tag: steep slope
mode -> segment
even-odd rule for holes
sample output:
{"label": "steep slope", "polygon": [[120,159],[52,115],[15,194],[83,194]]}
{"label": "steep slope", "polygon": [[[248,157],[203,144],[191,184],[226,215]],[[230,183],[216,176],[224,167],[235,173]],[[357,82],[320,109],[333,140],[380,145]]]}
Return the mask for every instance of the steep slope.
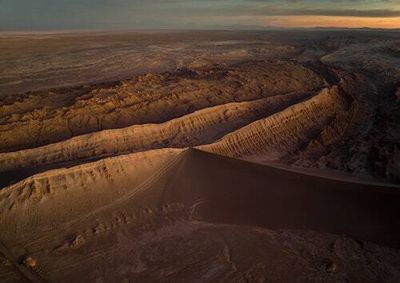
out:
{"label": "steep slope", "polygon": [[[140,182],[137,175],[111,173],[114,177],[107,182],[98,179],[91,181],[90,187],[74,186],[63,188],[54,183],[53,193],[39,198],[25,197],[33,189],[26,186],[22,193],[14,186],[2,190],[0,228],[7,232],[0,235],[0,239],[8,253],[17,257],[27,255],[37,259],[38,265],[28,271],[48,281],[73,280],[82,282],[99,278],[117,281],[120,276],[148,280],[154,276],[160,280],[180,280],[181,269],[171,269],[168,276],[157,272],[171,268],[171,257],[187,257],[183,266],[190,265],[191,251],[205,250],[199,254],[200,273],[202,278],[207,278],[205,271],[209,269],[214,255],[212,251],[225,250],[226,262],[220,267],[224,270],[215,274],[227,276],[226,264],[256,268],[258,260],[272,261],[277,260],[274,256],[284,242],[292,246],[291,250],[312,250],[311,243],[306,240],[308,234],[318,243],[333,243],[332,249],[337,252],[358,253],[362,259],[367,252],[361,247],[368,241],[391,246],[398,246],[400,234],[399,228],[400,194],[398,187],[389,187],[378,184],[364,184],[352,181],[333,180],[245,162],[194,150],[187,150],[180,154],[173,152],[164,164],[152,168],[156,174]],[[338,280],[338,276],[356,276],[360,281],[365,275],[369,281],[378,275],[360,272],[354,274],[355,268],[363,268],[361,262],[351,262],[341,257],[333,262],[330,258],[327,263],[336,266],[337,262],[346,266],[336,276],[322,271],[324,256],[329,254],[327,244],[316,255],[320,262],[316,268],[309,255],[295,254],[291,256],[277,253],[280,259],[279,268],[287,268],[293,260],[299,260],[304,267],[313,271],[323,281]],[[395,266],[400,264],[400,255],[393,250],[367,244],[374,247],[373,254],[384,260],[387,265]],[[290,268],[282,275],[275,275],[277,279],[307,278],[304,269]],[[247,239],[266,241],[264,246],[248,246],[249,250],[243,249]],[[289,231],[284,234],[263,229],[298,229],[318,232]],[[343,239],[330,233],[356,237],[361,244],[355,244],[349,239]],[[259,256],[257,249],[273,252],[270,256]],[[259,270],[259,276],[268,276],[269,268]],[[63,173],[67,176],[83,166],[74,169],[65,169]],[[13,207],[4,209],[10,199],[15,199]],[[189,269],[185,276],[194,276],[195,270]],[[232,277],[240,276],[240,270],[233,270]],[[392,278],[397,273],[389,272],[384,275]],[[99,271],[92,266],[104,266],[104,270]],[[163,155],[152,155],[156,161]],[[203,235],[205,241],[199,241],[198,235]],[[151,245],[156,250],[148,254]],[[159,260],[152,261],[153,256],[157,256]],[[214,245],[212,239],[220,239]],[[377,262],[371,268],[378,269]],[[140,261],[146,264],[140,268]],[[85,203],[81,199],[92,200]],[[248,256],[254,253],[258,254],[254,257]],[[123,271],[125,265],[131,267]],[[49,171],[48,176],[55,175]]]}
{"label": "steep slope", "polygon": [[[385,180],[400,181],[400,85],[397,34],[393,32],[312,31],[304,38],[304,31],[272,34],[223,32],[215,37],[199,32],[183,42],[175,42],[170,34],[146,36],[146,43],[135,37],[133,45],[113,45],[118,54],[96,47],[86,55],[87,47],[55,56],[42,56],[35,51],[23,59],[11,54],[33,51],[19,41],[16,51],[5,43],[5,52],[14,57],[0,63],[9,76],[0,82],[0,88],[33,90],[35,92],[0,97],[0,282],[323,282],[400,282],[400,187]],[[87,77],[97,77],[97,65],[109,66],[106,76],[118,81],[67,87],[72,82],[88,82]],[[94,71],[81,75],[85,64],[78,56],[86,60],[103,59],[90,67]],[[133,41],[133,37],[122,34],[113,39]],[[117,75],[136,67],[143,68],[123,76]],[[160,73],[139,74],[146,70]],[[46,90],[51,85],[64,87]],[[64,59],[73,65],[62,65]]]}
{"label": "steep slope", "polygon": [[[162,150],[149,151],[115,157],[77,166],[48,171],[25,179],[0,191],[0,207],[3,219],[7,219],[9,227],[4,231],[4,235],[13,231],[14,226],[28,231],[40,226],[47,221],[64,221],[80,215],[112,200],[117,198],[126,193],[133,187],[137,186],[156,171],[158,167],[171,157],[182,151],[178,149],[160,149]],[[49,215],[48,212],[55,210],[59,212]],[[25,218],[26,209],[31,212]],[[21,219],[16,223],[16,218]],[[26,208],[21,209],[21,205]]]}
{"label": "steep slope", "polygon": [[110,155],[141,151],[166,147],[188,147],[212,142],[224,135],[253,121],[272,114],[300,101],[312,94],[308,93],[293,93],[284,95],[264,98],[258,100],[246,102],[229,103],[217,106],[206,108],[160,124],[150,124],[136,125],[120,129],[106,130],[86,135],[82,135],[65,141],[36,148],[7,153],[0,153],[0,172],[64,162],[69,161],[76,161]]}
{"label": "steep slope", "polygon": [[4,179],[3,186],[19,180],[33,173],[43,172],[50,169],[79,164],[111,156],[168,147],[183,148],[196,146],[203,150],[257,162],[279,161],[288,164],[294,164],[304,167],[325,167],[331,164],[337,169],[345,169],[345,166],[367,166],[363,164],[357,165],[358,159],[353,163],[345,162],[344,157],[351,156],[350,149],[353,141],[367,136],[372,125],[375,112],[375,90],[369,81],[360,76],[336,70],[329,76],[337,75],[337,84],[323,89],[315,94],[300,92],[273,96],[251,101],[228,103],[202,109],[162,123],[135,125],[120,129],[105,130],[75,137],[65,141],[36,148],[0,154],[0,171]]}
{"label": "steep slope", "polygon": [[329,167],[346,171],[351,166],[365,168],[366,164],[358,157],[348,160],[354,156],[350,149],[355,147],[354,140],[362,140],[368,136],[373,125],[376,108],[376,90],[372,84],[362,76],[336,71],[339,79],[338,84],[322,90],[319,94],[300,102],[272,115],[254,122],[228,134],[215,143],[199,146],[200,149],[225,155],[258,162],[278,161],[282,163],[304,167],[311,167],[321,168]]}
{"label": "steep slope", "polygon": [[[14,151],[20,149],[31,148],[67,139],[75,136],[107,129],[120,128],[136,124],[153,123],[160,123],[201,109],[231,102],[248,101],[270,96],[295,92],[305,92],[319,89],[324,85],[324,81],[316,73],[299,64],[283,62],[248,62],[229,67],[208,66],[195,69],[183,69],[173,73],[153,74],[148,74],[114,84],[110,84],[74,89],[76,93],[72,96],[75,100],[68,100],[58,105],[47,104],[33,108],[22,107],[21,103],[0,105],[0,114],[4,110],[8,115],[0,118],[0,152]],[[28,96],[26,103],[36,100]],[[39,91],[36,96],[42,96]]]}
{"label": "steep slope", "polygon": [[208,151],[222,154],[228,156],[245,158],[249,159],[256,158],[261,160],[278,159],[282,157],[286,154],[297,149],[318,133],[339,113],[346,110],[346,105],[340,95],[338,89],[335,87],[331,89],[324,89],[317,95],[310,99],[292,106],[266,118],[259,120],[225,136],[218,142],[208,145],[201,146],[198,148]]}

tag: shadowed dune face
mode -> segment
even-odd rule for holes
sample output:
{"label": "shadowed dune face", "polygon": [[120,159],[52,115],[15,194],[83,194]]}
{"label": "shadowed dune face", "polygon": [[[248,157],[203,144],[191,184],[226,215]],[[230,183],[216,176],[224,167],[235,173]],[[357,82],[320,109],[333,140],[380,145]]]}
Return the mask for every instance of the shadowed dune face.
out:
{"label": "shadowed dune face", "polygon": [[[0,218],[3,231],[2,241],[10,254],[18,254],[20,245],[41,262],[40,270],[35,268],[33,275],[52,281],[73,280],[84,281],[99,278],[137,278],[142,280],[180,280],[187,277],[208,280],[236,278],[246,274],[263,278],[275,269],[265,264],[255,275],[251,271],[268,262],[287,272],[273,273],[276,281],[310,277],[310,273],[301,268],[289,267],[296,258],[317,278],[326,278],[328,282],[349,276],[358,280],[376,278],[383,275],[382,270],[376,274],[356,272],[370,255],[380,257],[382,261],[370,267],[377,271],[382,266],[398,266],[398,250],[380,247],[367,241],[389,246],[398,246],[400,188],[327,179],[231,159],[195,150],[177,151],[159,151],[136,153],[129,156],[129,164],[141,163],[140,168],[149,168],[153,173],[147,176],[137,168],[124,166],[122,172],[118,168],[128,159],[115,158],[103,167],[106,173],[93,174],[93,178],[78,186],[71,183],[86,171],[101,172],[85,166],[47,174],[53,176],[46,188],[38,184],[40,179],[33,180],[36,185],[22,189],[23,182],[0,192],[2,210]],[[190,268],[183,273],[180,268],[171,272],[167,279],[162,271],[177,267],[172,258],[182,258],[181,266]],[[55,189],[65,183],[56,176],[62,172],[71,179],[63,190]],[[352,261],[343,254],[358,254],[359,260]],[[396,271],[384,272],[388,279],[398,276]],[[105,270],[99,271],[92,267],[105,264]],[[322,249],[315,256],[315,244]],[[345,238],[333,234],[341,234],[358,239]],[[166,160],[157,164],[148,160]],[[254,254],[255,242],[261,241]],[[218,271],[207,273],[218,266]],[[296,251],[302,251],[303,255],[296,255]],[[134,184],[142,179],[140,186]],[[126,271],[122,266],[131,266]],[[89,197],[91,202],[82,201]],[[103,162],[97,162],[98,168]]]}
{"label": "shadowed dune face", "polygon": [[[0,65],[13,63],[20,69],[15,74],[4,69],[11,81],[20,76],[31,76],[33,72],[42,78],[30,79],[39,86],[34,87],[24,83],[19,84],[31,90],[62,85],[62,83],[47,84],[43,77],[52,78],[54,69],[49,67],[55,63],[69,68],[55,68],[61,77],[71,77],[71,71],[86,83],[82,86],[34,91],[21,95],[8,95],[7,82],[0,82],[2,100],[0,104],[0,170],[10,176],[27,176],[34,173],[115,155],[165,147],[177,147],[204,146],[212,151],[259,162],[276,161],[303,167],[329,168],[394,180],[398,179],[391,161],[398,151],[399,143],[398,102],[394,103],[399,82],[396,48],[398,39],[395,33],[329,31],[299,32],[246,32],[144,33],[81,35],[37,35],[3,36],[2,47],[6,55],[0,59]],[[164,58],[175,62],[168,72],[157,73],[155,69],[147,69],[134,76],[135,72],[128,71],[130,78],[112,83],[91,84],[84,74],[91,72],[74,64],[70,58],[80,58],[81,63],[104,73],[113,73],[105,65],[121,66],[118,60],[125,58],[127,66],[135,61],[126,54],[132,54],[165,66],[165,62],[150,56],[146,52],[155,53]],[[258,130],[264,132],[246,149],[240,137],[257,136]],[[16,178],[3,176],[2,187]],[[32,60],[31,70],[25,69],[23,60]],[[324,89],[328,89],[332,96],[318,94]],[[62,46],[63,39],[71,45]],[[22,62],[14,60],[20,55]],[[33,71],[41,66],[43,71]],[[142,62],[143,67],[152,65]],[[58,63],[50,61],[57,57]],[[102,55],[104,60],[96,60]]]}
{"label": "shadowed dune face", "polygon": [[[397,282],[400,276],[399,186],[395,184],[400,178],[400,135],[399,68],[396,51],[398,38],[391,33],[318,31],[306,33],[288,32],[216,32],[144,34],[101,34],[85,38],[81,35],[45,36],[33,40],[32,35],[6,38],[0,45],[5,54],[0,60],[1,74],[8,73],[0,82],[0,149],[0,281],[67,282],[119,281],[218,282],[270,281],[275,282]],[[28,46],[25,56],[18,57],[25,42]],[[33,62],[30,70],[22,67],[29,60]],[[61,39],[68,41],[70,46],[61,46]],[[12,72],[12,61],[17,67]]]}

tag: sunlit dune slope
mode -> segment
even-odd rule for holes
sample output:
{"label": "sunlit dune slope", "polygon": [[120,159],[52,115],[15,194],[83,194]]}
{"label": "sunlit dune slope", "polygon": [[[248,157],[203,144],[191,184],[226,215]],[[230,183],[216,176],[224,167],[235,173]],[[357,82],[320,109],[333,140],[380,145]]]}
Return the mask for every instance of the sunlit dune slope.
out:
{"label": "sunlit dune slope", "polygon": [[[50,221],[57,226],[66,221],[79,222],[80,218],[95,217],[95,211],[120,210],[138,197],[140,200],[132,209],[137,205],[142,208],[157,209],[164,203],[177,203],[190,207],[196,204],[195,215],[205,221],[262,226],[274,228],[306,229],[343,234],[396,245],[398,225],[397,213],[400,208],[399,203],[400,194],[397,187],[386,187],[377,183],[366,184],[349,179],[343,181],[308,175],[297,172],[245,162],[192,149],[182,151],[175,149],[168,150],[164,149],[134,154],[70,168],[51,171],[24,180],[1,191],[1,204],[3,224],[9,223],[6,235],[18,230],[20,238],[24,236],[23,230],[30,234]],[[11,223],[16,216],[20,217],[18,223]]]}
{"label": "sunlit dune slope", "polygon": [[[214,225],[206,240],[226,229],[232,229],[235,241],[243,241],[241,233],[249,233],[248,238],[255,232],[254,227],[261,229],[288,229],[314,231],[319,234],[315,237],[323,241],[338,237],[331,234],[337,234],[383,245],[398,247],[400,235],[399,226],[400,192],[398,187],[329,179],[242,161],[208,153],[193,149],[183,151],[167,150],[131,154],[129,162],[133,167],[118,167],[119,158],[105,162],[95,163],[98,168],[103,165],[102,169],[89,169],[87,165],[45,173],[0,191],[1,203],[0,227],[4,232],[0,237],[1,242],[16,258],[27,252],[40,262],[40,268],[28,271],[36,276],[51,281],[66,278],[90,279],[95,275],[93,265],[107,263],[107,267],[116,270],[123,265],[131,250],[130,242],[141,242],[144,236],[160,249],[170,249],[170,237],[184,237],[185,241],[196,240],[196,229],[208,229],[209,225]],[[287,240],[295,245],[296,234],[308,232],[289,232]],[[48,176],[47,188],[37,182]],[[130,270],[131,276],[140,276],[140,271]],[[109,278],[117,278],[119,273],[112,271]],[[161,263],[153,263],[153,268],[162,269]],[[91,172],[92,179],[84,178],[85,172]],[[286,265],[289,258],[284,256],[282,264]],[[232,225],[237,228],[226,228],[221,224]],[[141,174],[148,169],[154,173]],[[179,252],[171,250],[170,257]],[[290,271],[293,276],[301,271]],[[208,251],[202,262],[210,256]],[[158,242],[157,235],[165,240]]]}

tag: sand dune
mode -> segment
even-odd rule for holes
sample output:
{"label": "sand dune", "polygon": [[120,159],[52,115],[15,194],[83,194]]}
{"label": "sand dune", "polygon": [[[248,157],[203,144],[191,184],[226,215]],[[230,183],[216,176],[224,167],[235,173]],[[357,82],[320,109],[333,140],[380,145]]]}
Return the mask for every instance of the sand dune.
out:
{"label": "sand dune", "polygon": [[[52,281],[61,279],[60,274],[67,279],[90,280],[97,272],[91,267],[107,261],[107,270],[114,269],[114,276],[118,276],[117,270],[123,266],[128,243],[141,240],[145,233],[161,236],[153,240],[159,249],[170,248],[169,240],[160,242],[164,230],[172,237],[185,237],[185,241],[196,237],[194,231],[206,229],[208,237],[230,228],[235,241],[243,241],[242,233],[259,234],[254,231],[244,232],[241,227],[262,227],[266,229],[312,230],[318,233],[315,237],[323,241],[332,238],[337,238],[333,234],[346,235],[358,239],[398,248],[400,233],[399,228],[400,196],[399,187],[387,187],[377,184],[364,184],[351,181],[333,180],[251,163],[190,149],[180,153],[176,150],[132,154],[129,164],[135,164],[131,168],[118,167],[119,156],[107,162],[112,178],[106,179],[106,173],[97,174],[85,184],[74,185],[72,180],[83,181],[82,172],[89,169],[83,165],[72,169],[64,169],[64,174],[70,178],[68,187],[62,187],[66,184],[51,171],[45,174],[51,181],[52,191],[41,191],[24,181],[1,191],[1,204],[0,228],[5,231],[0,237],[1,242],[10,249],[10,253],[18,257],[20,252],[17,247],[21,246],[40,262],[40,269],[30,270],[41,278]],[[149,167],[154,173],[143,179],[140,166]],[[287,241],[294,243],[297,232],[288,232]],[[96,253],[84,258],[77,255],[86,253],[96,246]],[[138,270],[125,271],[131,276],[141,276]],[[291,270],[291,276],[304,276],[299,270]],[[36,176],[31,183],[37,184],[41,176]],[[284,256],[284,265],[289,260]],[[123,168],[124,172],[116,173]],[[96,162],[99,166],[104,162]]]}
{"label": "sand dune", "polygon": [[[8,187],[0,191],[0,205],[4,221],[9,225],[7,231],[11,232],[13,226],[30,232],[37,227],[42,227],[49,220],[55,222],[64,219],[70,219],[91,210],[95,207],[106,203],[127,192],[133,187],[138,185],[156,170],[158,166],[182,150],[176,149],[163,149],[159,150],[120,156],[68,168],[58,169],[35,175]],[[55,210],[59,211],[53,215],[47,212]],[[14,222],[15,217],[21,217],[20,221]]]}
{"label": "sand dune", "polygon": [[[400,277],[400,188],[396,181],[400,180],[399,74],[395,57],[397,34],[362,32],[350,36],[346,32],[316,31],[305,38],[303,32],[273,32],[172,33],[160,35],[97,35],[90,39],[72,35],[64,36],[72,45],[54,60],[44,53],[53,51],[60,43],[58,36],[31,37],[50,43],[39,48],[32,40],[21,40],[14,51],[7,36],[2,44],[8,59],[0,61],[10,75],[0,81],[0,89],[8,91],[20,89],[33,90],[24,94],[0,95],[0,282],[364,282],[398,282]],[[102,82],[104,77],[114,76],[115,82]],[[139,67],[126,77],[121,74]],[[26,62],[32,62],[32,68],[25,68]],[[176,42],[168,36],[186,40]],[[28,54],[17,59],[22,50]],[[77,41],[80,37],[88,46]]]}
{"label": "sand dune", "polygon": [[[287,160],[300,163],[305,159],[318,158],[323,155],[327,147],[341,140],[348,138],[369,128],[369,120],[362,119],[373,114],[372,103],[368,96],[373,96],[373,90],[363,78],[349,75],[345,72],[335,71],[339,79],[338,84],[327,87],[315,94],[307,92],[293,92],[240,102],[230,102],[232,95],[236,98],[237,92],[217,98],[216,106],[207,107],[195,99],[190,100],[190,109],[199,110],[159,123],[133,125],[125,128],[97,131],[91,134],[81,135],[63,141],[29,149],[0,153],[0,172],[14,171],[10,175],[24,175],[17,172],[25,168],[38,168],[38,172],[48,170],[48,165],[54,164],[54,168],[62,167],[67,162],[74,164],[88,162],[92,159],[128,153],[168,147],[183,148],[196,146],[204,150],[258,162],[267,162],[273,160]],[[152,116],[151,112],[136,112],[132,115],[144,120]],[[170,112],[171,108],[180,107],[179,97],[173,98],[177,106],[168,105],[168,115],[179,112]],[[155,110],[153,114],[163,118],[163,114]],[[14,136],[3,136],[7,138],[22,141]],[[111,116],[108,114],[101,117],[106,118]],[[45,129],[51,131],[52,126]],[[365,86],[354,88],[361,84]]]}

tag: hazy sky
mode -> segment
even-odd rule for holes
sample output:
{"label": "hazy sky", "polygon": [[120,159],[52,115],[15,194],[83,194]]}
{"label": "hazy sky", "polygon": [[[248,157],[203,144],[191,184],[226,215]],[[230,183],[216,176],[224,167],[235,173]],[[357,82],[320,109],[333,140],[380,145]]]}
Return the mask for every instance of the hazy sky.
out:
{"label": "hazy sky", "polygon": [[0,0],[0,30],[59,30],[82,29],[197,29],[239,28],[248,29],[266,27],[313,27],[318,26],[400,28],[400,0],[284,0],[280,1],[276,0]]}

